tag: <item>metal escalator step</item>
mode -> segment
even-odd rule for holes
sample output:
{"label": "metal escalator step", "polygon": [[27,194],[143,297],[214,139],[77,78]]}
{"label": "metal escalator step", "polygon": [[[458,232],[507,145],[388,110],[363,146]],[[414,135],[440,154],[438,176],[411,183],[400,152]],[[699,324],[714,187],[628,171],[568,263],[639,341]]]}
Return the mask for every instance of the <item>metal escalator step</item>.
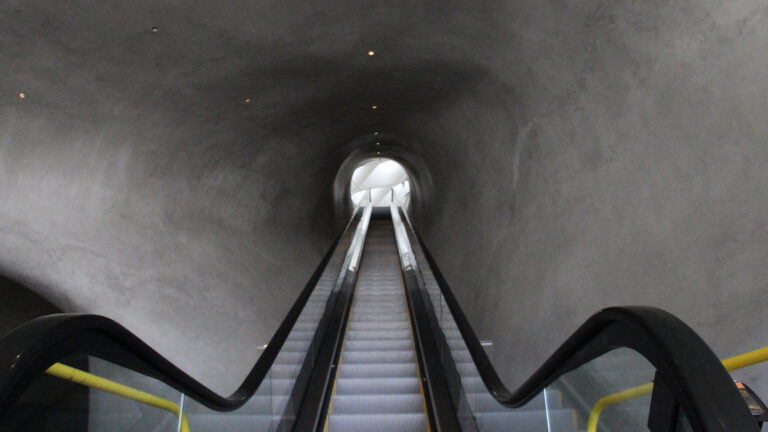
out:
{"label": "metal escalator step", "polygon": [[411,350],[401,350],[399,351],[353,351],[345,352],[342,357],[343,364],[370,363],[398,363],[415,362],[416,360],[415,353]]}
{"label": "metal escalator step", "polygon": [[373,340],[388,339],[390,340],[395,339],[411,340],[411,331],[406,329],[407,330],[348,330],[346,338],[348,340],[362,340],[369,339]]}
{"label": "metal escalator step", "polygon": [[393,414],[332,414],[329,418],[329,432],[335,432],[422,432],[426,430],[427,424],[425,414]]}
{"label": "metal escalator step", "polygon": [[349,364],[341,363],[339,376],[345,378],[378,377],[409,377],[418,376],[417,364],[411,362],[409,363],[381,363],[377,364],[373,363],[363,364]]}
{"label": "metal escalator step", "polygon": [[407,340],[346,340],[344,346],[344,350],[355,351],[361,350],[362,351],[403,350],[413,350],[413,342],[409,339]]}
{"label": "metal escalator step", "polygon": [[410,330],[410,323],[406,320],[399,321],[375,321],[371,322],[357,321],[350,322],[349,329],[352,330]]}
{"label": "metal escalator step", "polygon": [[383,314],[385,313],[369,314],[357,314],[353,309],[350,319],[356,322],[366,322],[389,321],[397,321],[408,320],[409,317],[405,311],[401,313]]}
{"label": "metal escalator step", "polygon": [[353,308],[353,313],[357,316],[361,316],[370,314],[375,315],[389,314],[391,316],[392,313],[396,314],[405,313],[406,309],[404,304],[396,304],[394,305],[390,304],[378,305],[373,304],[369,305],[361,305],[357,307]]}
{"label": "metal escalator step", "polygon": [[368,378],[344,378],[342,377],[336,380],[335,389],[337,395],[353,394],[358,395],[391,394],[420,394],[421,388],[419,378],[415,377]]}
{"label": "metal escalator step", "polygon": [[370,305],[401,305],[405,304],[405,300],[403,296],[399,293],[395,295],[369,295],[355,298],[355,306]]}
{"label": "metal escalator step", "polygon": [[384,290],[376,291],[366,290],[362,288],[358,291],[354,301],[361,301],[370,299],[379,300],[403,301],[402,289],[395,283],[393,287],[395,289],[388,290]]}
{"label": "metal escalator step", "polygon": [[333,399],[332,414],[360,414],[383,413],[424,413],[424,400],[421,394],[390,394],[388,395],[336,395]]}

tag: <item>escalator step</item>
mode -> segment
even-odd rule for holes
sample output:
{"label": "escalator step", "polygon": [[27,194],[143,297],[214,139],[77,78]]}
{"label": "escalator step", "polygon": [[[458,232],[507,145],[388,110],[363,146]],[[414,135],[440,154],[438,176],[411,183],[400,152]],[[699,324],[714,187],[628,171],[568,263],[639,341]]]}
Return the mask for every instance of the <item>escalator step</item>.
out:
{"label": "escalator step", "polygon": [[352,330],[410,330],[410,326],[408,320],[403,320],[399,321],[372,321],[366,322],[360,321],[350,322],[349,329]]}
{"label": "escalator step", "polygon": [[344,348],[345,351],[365,351],[400,350],[413,350],[413,344],[411,340],[408,340],[349,340],[345,341]]}
{"label": "escalator step", "polygon": [[393,313],[389,314],[385,313],[368,314],[362,313],[358,314],[354,309],[350,317],[351,321],[362,322],[391,321],[407,321],[409,318],[406,312],[398,313]]}
{"label": "escalator step", "polygon": [[413,362],[408,363],[381,363],[377,364],[373,363],[365,364],[341,364],[340,369],[339,376],[345,378],[380,377],[413,377],[418,376],[418,370],[417,365]]}
{"label": "escalator step", "polygon": [[343,364],[370,363],[404,363],[416,361],[415,354],[412,350],[403,350],[401,351],[350,351],[343,354],[342,360]]}
{"label": "escalator step", "polygon": [[424,413],[424,398],[419,394],[390,394],[388,395],[336,395],[333,399],[333,403],[332,410],[333,414],[360,414],[383,413]]}
{"label": "escalator step", "polygon": [[412,339],[410,330],[348,330],[346,338],[349,340],[363,340],[368,339],[385,340],[391,340],[395,339],[408,340]]}
{"label": "escalator step", "polygon": [[362,432],[425,432],[427,425],[425,414],[410,413],[412,414],[332,414],[329,418],[329,432]]}
{"label": "escalator step", "polygon": [[421,390],[420,382],[417,377],[385,378],[342,378],[336,380],[335,389],[337,395],[351,394],[362,395],[389,394],[419,394]]}

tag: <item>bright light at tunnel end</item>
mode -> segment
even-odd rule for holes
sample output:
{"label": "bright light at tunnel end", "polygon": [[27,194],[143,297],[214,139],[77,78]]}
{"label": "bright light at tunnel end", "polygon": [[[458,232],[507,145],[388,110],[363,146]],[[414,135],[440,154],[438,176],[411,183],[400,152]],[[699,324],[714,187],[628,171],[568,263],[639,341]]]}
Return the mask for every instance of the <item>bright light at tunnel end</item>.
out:
{"label": "bright light at tunnel end", "polygon": [[[407,208],[410,200],[410,180],[403,166],[391,159],[379,157],[362,162],[354,171],[350,183],[350,198],[356,206],[365,205],[370,201],[375,206],[389,206],[393,200]],[[380,156],[380,151],[375,153]]]}

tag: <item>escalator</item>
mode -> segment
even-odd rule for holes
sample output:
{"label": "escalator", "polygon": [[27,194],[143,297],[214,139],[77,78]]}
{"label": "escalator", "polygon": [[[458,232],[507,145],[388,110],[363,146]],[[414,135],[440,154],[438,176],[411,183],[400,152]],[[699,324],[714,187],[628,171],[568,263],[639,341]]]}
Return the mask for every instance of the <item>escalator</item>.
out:
{"label": "escalator", "polygon": [[355,431],[425,431],[427,422],[424,397],[420,382],[418,366],[395,242],[390,221],[374,220],[370,227],[352,304],[346,332],[338,363],[339,367],[333,386],[327,418],[327,431],[332,432]]}
{"label": "escalator", "polygon": [[441,272],[401,207],[359,209],[331,247],[240,388],[230,396],[220,396],[183,372],[118,324],[101,316],[67,314],[48,316],[27,323],[0,340],[0,431],[178,431],[322,431],[335,432],[444,431],[597,432],[758,431],[759,427],[729,375],[705,343],[685,324],[662,310],[644,307],[611,308],[597,313],[564,342],[520,388],[509,391],[497,374],[492,343],[478,339]]}

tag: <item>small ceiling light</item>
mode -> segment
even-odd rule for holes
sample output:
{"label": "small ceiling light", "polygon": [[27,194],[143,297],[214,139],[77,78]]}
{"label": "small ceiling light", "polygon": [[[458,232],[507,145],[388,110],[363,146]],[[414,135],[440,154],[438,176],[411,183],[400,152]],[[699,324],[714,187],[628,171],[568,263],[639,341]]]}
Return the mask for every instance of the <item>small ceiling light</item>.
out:
{"label": "small ceiling light", "polygon": [[376,152],[377,156],[378,155],[382,154],[380,152]]}
{"label": "small ceiling light", "polygon": [[381,145],[381,142],[376,142],[376,145],[379,146]]}
{"label": "small ceiling light", "polygon": [[152,32],[154,33],[158,32],[158,28],[154,26],[152,26],[151,29]]}
{"label": "small ceiling light", "polygon": [[18,96],[20,99],[24,99],[26,98],[26,94],[22,92],[21,91],[18,95]]}
{"label": "small ceiling light", "polygon": [[368,55],[371,56],[372,56],[376,53],[372,50],[370,50],[369,52],[368,50]]}
{"label": "small ceiling light", "polygon": [[246,102],[246,104],[251,102],[251,99],[250,98],[246,98],[244,101],[245,104]]}
{"label": "small ceiling light", "polygon": [[380,132],[376,131],[372,133],[375,135],[378,135],[379,133]]}
{"label": "small ceiling light", "polygon": [[373,105],[370,107],[374,110],[377,110],[378,108],[378,106],[377,105]]}

